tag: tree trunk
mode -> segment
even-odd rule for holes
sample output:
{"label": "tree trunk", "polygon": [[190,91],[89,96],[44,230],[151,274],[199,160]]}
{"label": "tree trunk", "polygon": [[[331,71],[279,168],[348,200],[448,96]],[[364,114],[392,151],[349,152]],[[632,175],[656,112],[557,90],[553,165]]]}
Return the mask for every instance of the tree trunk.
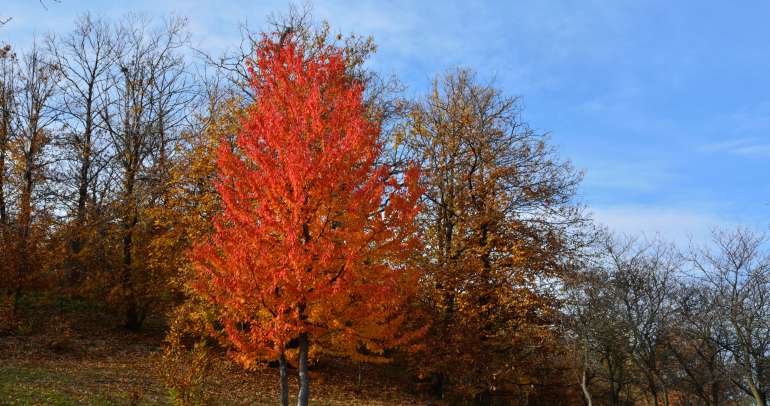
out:
{"label": "tree trunk", "polygon": [[752,387],[751,390],[757,406],[767,406],[767,403],[762,394],[754,387]]}
{"label": "tree trunk", "polygon": [[132,276],[132,269],[133,263],[132,259],[133,239],[133,229],[136,223],[136,216],[130,222],[124,223],[123,250],[123,260],[122,289],[123,287],[126,303],[126,314],[125,327],[130,330],[137,331],[141,326],[141,322],[134,290]]}
{"label": "tree trunk", "polygon": [[92,110],[94,85],[92,81],[88,87],[88,95],[86,101],[86,120],[81,147],[80,166],[78,173],[78,195],[75,219],[76,219],[76,228],[70,244],[71,252],[71,258],[69,272],[69,280],[71,285],[76,285],[80,280],[82,276],[81,264],[78,256],[82,250],[83,242],[83,231],[86,221],[86,204],[88,196],[88,191],[90,170],[91,166],[93,122],[93,115]]}
{"label": "tree trunk", "polygon": [[[7,215],[5,197],[4,192],[5,188],[4,184],[5,164],[5,149],[4,140],[0,138],[0,232],[4,231],[4,226],[6,225],[6,221]],[[0,137],[4,136],[0,134]],[[4,234],[0,234],[0,238],[1,236]]]}
{"label": "tree trunk", "polygon": [[21,194],[18,221],[18,237],[16,254],[18,261],[14,284],[15,289],[12,312],[15,317],[18,311],[18,305],[22,290],[29,275],[32,269],[31,259],[30,241],[32,229],[32,197],[34,186],[34,176],[33,172],[35,151],[35,139],[31,138],[29,150],[24,153],[24,172],[23,177],[24,181]]}
{"label": "tree trunk", "polygon": [[584,396],[586,403],[587,406],[592,406],[592,399],[590,393],[588,389],[587,374],[585,369],[584,367],[582,374],[580,386]]}
{"label": "tree trunk", "polygon": [[279,357],[279,364],[280,386],[280,398],[281,406],[288,406],[289,398],[289,393],[287,371],[287,362],[285,356],[284,351],[282,350]]}
{"label": "tree trunk", "polygon": [[654,381],[652,377],[648,377],[648,385],[652,399],[653,403],[651,403],[655,406],[659,406],[659,398],[657,389]]}
{"label": "tree trunk", "polygon": [[433,373],[431,376],[431,392],[435,400],[444,400],[444,395],[445,377],[443,373],[439,372],[440,373]]}
{"label": "tree trunk", "polygon": [[361,394],[363,389],[363,364],[359,363],[357,367],[357,373],[356,392],[357,394]]}
{"label": "tree trunk", "polygon": [[307,333],[302,333],[299,338],[299,383],[298,406],[307,406],[309,401],[310,389],[310,384],[308,372],[308,337]]}
{"label": "tree trunk", "polygon": [[[122,279],[121,281],[126,308],[126,314],[125,327],[130,330],[135,331],[140,329],[141,325],[141,320],[138,307],[136,294],[134,290],[133,277],[133,269],[134,265],[133,260],[134,236],[135,227],[138,223],[138,219],[136,203],[132,202],[135,198],[134,193],[135,179],[137,171],[131,168],[126,174],[123,199],[126,205],[122,221],[122,231],[123,235],[122,242],[123,257],[122,270]],[[128,166],[132,168],[133,164]]]}
{"label": "tree trunk", "polygon": [[747,368],[748,372],[748,380],[749,388],[757,406],[767,406],[767,404],[762,393],[761,394],[754,380],[752,375],[751,364],[747,355],[746,365],[750,366]]}
{"label": "tree trunk", "polygon": [[71,285],[76,285],[80,280],[82,276],[81,271],[80,261],[78,257],[82,249],[83,245],[82,236],[86,221],[86,204],[88,196],[88,192],[90,165],[90,129],[83,135],[87,142],[83,145],[84,151],[79,172],[78,183],[78,195],[75,219],[76,225],[70,244],[71,252],[71,257],[69,273],[69,280]]}
{"label": "tree trunk", "polygon": [[479,393],[474,396],[474,406],[488,406],[492,405],[492,395],[489,389],[486,389]]}

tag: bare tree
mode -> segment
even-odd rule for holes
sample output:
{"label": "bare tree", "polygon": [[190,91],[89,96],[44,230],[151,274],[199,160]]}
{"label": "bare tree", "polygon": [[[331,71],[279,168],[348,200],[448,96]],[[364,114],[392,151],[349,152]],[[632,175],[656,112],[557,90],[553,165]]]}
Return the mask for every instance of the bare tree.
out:
{"label": "bare tree", "polygon": [[0,54],[0,238],[4,237],[5,228],[9,222],[9,198],[10,191],[8,190],[9,184],[7,180],[9,176],[10,164],[10,153],[12,129],[12,120],[15,114],[16,103],[15,99],[17,70],[16,56],[10,51]]}
{"label": "bare tree", "polygon": [[104,99],[110,88],[109,76],[120,50],[109,24],[85,14],[76,21],[74,30],[59,38],[49,37],[47,46],[62,74],[62,89],[57,101],[57,107],[61,113],[62,131],[59,153],[65,160],[63,171],[64,200],[69,215],[74,221],[69,239],[68,275],[71,283],[75,283],[80,279],[83,265],[79,259],[87,233],[88,223],[88,205],[96,203],[91,199],[100,185],[102,172],[109,162],[109,146],[99,113],[103,108]]}
{"label": "bare tree", "polygon": [[[11,218],[13,210],[14,190],[11,178],[13,166],[12,160],[13,156],[12,144],[13,129],[12,125],[16,112],[16,94],[18,67],[16,57],[9,49],[5,52],[0,52],[0,245],[5,248],[0,250],[0,318],[10,319],[14,310],[12,306],[14,288],[11,275],[16,270],[11,260],[14,256],[11,248],[14,243],[14,236],[11,227]],[[9,326],[0,326],[1,329]]]}
{"label": "bare tree", "polygon": [[44,214],[51,200],[51,190],[44,187],[51,176],[48,172],[51,162],[46,152],[52,143],[54,135],[51,128],[59,115],[50,104],[58,85],[59,68],[34,44],[32,50],[23,56],[19,66],[14,112],[10,125],[10,137],[15,146],[19,200],[17,207],[15,257],[17,261],[14,278],[16,282],[14,297],[18,300],[21,290],[36,267],[38,257],[35,253],[39,240],[35,234],[35,216]]}
{"label": "bare tree", "polygon": [[669,405],[669,384],[667,373],[668,353],[664,350],[673,314],[671,293],[675,285],[675,276],[681,266],[681,259],[673,246],[656,241],[641,244],[634,239],[609,241],[607,251],[612,268],[614,293],[622,305],[624,322],[629,335],[630,357],[640,372],[642,379],[642,386],[646,388],[654,404]]}
{"label": "bare tree", "polygon": [[152,302],[152,297],[145,294],[152,288],[145,285],[140,264],[135,257],[138,227],[142,219],[142,212],[151,204],[157,204],[156,197],[151,191],[161,182],[174,132],[184,119],[187,84],[184,80],[185,64],[180,54],[187,41],[186,20],[177,18],[168,20],[162,29],[152,29],[150,19],[135,15],[125,18],[116,35],[125,41],[117,61],[117,69],[110,71],[107,101],[100,112],[103,128],[109,135],[119,181],[120,196],[117,208],[121,232],[122,263],[119,280],[125,306],[126,328],[136,329],[141,326]]}
{"label": "bare tree", "polygon": [[[2,26],[6,24],[11,21],[14,17],[0,17],[0,26]],[[39,0],[40,5],[45,9],[47,10],[48,8],[46,2],[43,0]],[[51,0],[56,3],[60,3],[60,0]]]}
{"label": "bare tree", "polygon": [[717,318],[719,324],[712,339],[723,349],[729,353],[734,370],[730,376],[734,384],[753,399],[757,405],[767,406],[770,389],[770,258],[767,253],[767,240],[765,236],[745,229],[738,229],[731,231],[715,231],[713,237],[714,248],[694,249],[690,259],[695,268],[701,272],[705,285],[710,289],[710,297],[716,310],[714,314]]}
{"label": "bare tree", "polygon": [[578,367],[576,374],[578,383],[588,405],[596,401],[600,404],[621,405],[628,403],[628,391],[632,378],[629,341],[622,315],[623,309],[614,293],[612,282],[612,273],[603,268],[600,260],[591,265],[586,264],[586,269],[568,278],[567,293],[563,303],[565,312],[564,336],[575,350],[573,354],[574,362]]}
{"label": "bare tree", "polygon": [[682,392],[694,394],[698,401],[704,405],[717,406],[727,401],[731,397],[728,393],[732,384],[727,377],[728,353],[719,343],[725,340],[720,335],[722,331],[719,327],[720,315],[711,291],[708,287],[684,274],[677,287],[670,292],[676,307],[674,318],[671,324],[671,334],[666,343],[681,372],[678,385]]}

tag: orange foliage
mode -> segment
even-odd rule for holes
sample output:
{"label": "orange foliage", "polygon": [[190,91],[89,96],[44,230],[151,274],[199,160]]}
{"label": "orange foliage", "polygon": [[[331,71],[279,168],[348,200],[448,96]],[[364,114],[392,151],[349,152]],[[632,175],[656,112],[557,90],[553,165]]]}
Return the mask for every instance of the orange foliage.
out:
{"label": "orange foliage", "polygon": [[307,333],[313,350],[366,358],[380,356],[386,347],[401,343],[412,335],[400,331],[403,317],[398,314],[414,287],[416,274],[406,265],[418,244],[413,235],[418,196],[417,171],[414,167],[401,176],[391,176],[388,168],[375,164],[382,151],[377,141],[381,126],[368,118],[362,99],[363,86],[345,73],[345,57],[337,47],[325,47],[309,55],[291,37],[280,43],[264,38],[251,71],[256,100],[248,110],[234,146],[222,142],[219,149],[217,189],[222,198],[223,212],[215,218],[215,231],[210,241],[198,244],[193,251],[198,273],[195,287],[221,310],[225,333],[239,353],[238,359],[248,366],[258,359],[275,359],[291,340]]}

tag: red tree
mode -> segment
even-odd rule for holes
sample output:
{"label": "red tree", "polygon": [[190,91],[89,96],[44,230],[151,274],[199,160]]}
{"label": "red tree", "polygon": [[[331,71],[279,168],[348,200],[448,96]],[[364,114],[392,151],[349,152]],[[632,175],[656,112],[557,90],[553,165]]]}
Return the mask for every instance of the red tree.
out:
{"label": "red tree", "polygon": [[307,361],[309,351],[325,351],[353,357],[378,357],[386,347],[398,345],[411,336],[402,331],[402,306],[416,284],[407,262],[417,245],[413,227],[419,195],[416,168],[394,177],[387,167],[376,164],[383,148],[378,142],[380,123],[370,117],[362,100],[364,87],[347,75],[343,51],[330,46],[310,55],[291,38],[280,42],[264,38],[250,70],[257,101],[248,109],[234,146],[223,145],[218,152],[219,190],[225,208],[216,220],[216,231],[209,242],[198,245],[194,251],[198,272],[197,288],[222,310],[225,335],[235,348],[238,360],[248,365],[259,359],[280,359],[282,367],[282,397],[286,403],[285,356],[290,342],[298,344],[300,387],[299,404],[307,404],[309,393]]}

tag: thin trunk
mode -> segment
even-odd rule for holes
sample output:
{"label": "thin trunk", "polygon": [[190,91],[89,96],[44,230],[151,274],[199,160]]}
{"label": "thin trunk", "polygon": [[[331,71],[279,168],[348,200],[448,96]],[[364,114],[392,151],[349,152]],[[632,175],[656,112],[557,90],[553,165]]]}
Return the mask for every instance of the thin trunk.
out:
{"label": "thin trunk", "polygon": [[485,389],[474,397],[474,405],[477,406],[491,406],[492,404],[492,398],[491,393],[489,389]]}
{"label": "thin trunk", "polygon": [[357,380],[356,393],[361,393],[363,388],[363,364],[359,363],[357,369]]}
{"label": "thin trunk", "polygon": [[[6,204],[4,192],[5,184],[5,160],[6,148],[4,128],[0,127],[0,131],[4,131],[0,135],[0,246],[4,247],[8,247],[10,242],[6,235],[7,231],[7,217]],[[7,257],[9,249],[0,250],[0,273],[7,275],[7,271],[8,261]],[[0,290],[0,295],[6,294],[7,293]],[[1,295],[0,300],[5,299]]]}
{"label": "thin trunk", "polygon": [[140,327],[140,319],[135,294],[133,287],[132,275],[133,224],[135,224],[135,216],[133,221],[124,225],[123,250],[123,269],[122,282],[126,297],[126,320],[125,327],[130,330],[138,330]]}
{"label": "thin trunk", "polygon": [[442,372],[432,374],[431,379],[431,392],[435,400],[443,400],[444,398],[445,375]]}
{"label": "thin trunk", "polygon": [[288,378],[287,373],[287,363],[283,349],[280,353],[279,359],[280,391],[280,401],[281,406],[288,406],[289,398]]}
{"label": "thin trunk", "polygon": [[621,393],[623,388],[622,383],[622,378],[619,376],[621,371],[616,369],[616,365],[613,358],[611,354],[607,354],[604,358],[606,362],[609,374],[610,393],[611,401],[611,405],[615,406],[620,404]]}
{"label": "thin trunk", "polygon": [[755,388],[757,387],[752,386],[751,389],[752,394],[754,398],[755,402],[757,406],[767,406],[767,403],[763,395]]}
{"label": "thin trunk", "polygon": [[585,370],[583,370],[581,382],[581,389],[585,398],[586,404],[588,406],[592,406],[592,400],[587,384],[587,375]]}
{"label": "thin trunk", "polygon": [[588,387],[588,372],[587,374],[588,366],[588,346],[587,339],[584,339],[584,355],[582,373],[580,386],[586,401],[586,406],[592,406],[592,399]]}
{"label": "thin trunk", "polygon": [[752,377],[749,377],[749,384],[750,390],[757,406],[767,406],[766,400],[765,399],[763,395],[758,389]]}
{"label": "thin trunk", "polygon": [[15,288],[12,311],[15,316],[18,310],[18,304],[21,294],[23,286],[31,271],[31,265],[30,260],[31,252],[29,252],[32,217],[32,195],[34,187],[34,158],[36,153],[35,136],[33,131],[30,141],[29,150],[25,152],[24,172],[23,177],[24,181],[21,194],[18,225],[18,243],[16,254],[18,258],[18,265],[16,273]]}
{"label": "thin trunk", "polygon": [[[7,247],[6,228],[7,221],[6,206],[4,191],[5,165],[5,137],[4,128],[0,126],[0,154],[0,246]],[[0,252],[0,274],[7,275],[8,260],[6,257],[9,249],[3,248]],[[4,300],[6,292],[0,289],[0,300]]]}
{"label": "thin trunk", "polygon": [[132,257],[134,228],[138,220],[133,202],[133,182],[134,174],[127,174],[127,179],[125,201],[127,205],[125,216],[123,223],[123,266],[122,283],[126,300],[126,320],[125,327],[130,330],[138,330],[141,324],[140,317],[136,301],[136,296],[134,290],[132,276],[133,259]]}
{"label": "thin trunk", "polygon": [[2,114],[0,117],[0,231],[4,230],[1,227],[5,226],[7,218],[6,205],[4,192],[5,174],[5,162],[8,144],[10,115],[5,106],[6,101],[5,98],[5,91],[3,87],[0,87],[1,92],[0,97],[0,114]]}
{"label": "thin trunk", "polygon": [[310,391],[310,382],[308,372],[308,350],[309,346],[307,333],[302,333],[299,337],[299,383],[298,406],[307,406],[309,401]]}
{"label": "thin trunk", "polygon": [[757,406],[767,406],[766,402],[763,395],[760,392],[754,379],[753,375],[752,364],[749,355],[752,348],[750,345],[744,345],[744,349],[745,353],[744,358],[744,364],[746,367],[749,388]]}
{"label": "thin trunk", "polygon": [[[4,236],[3,232],[6,224],[7,219],[7,215],[5,197],[4,191],[5,185],[5,160],[6,150],[5,141],[2,137],[5,135],[0,133],[0,239]],[[1,242],[4,240],[0,240],[0,244]]]}
{"label": "thin trunk", "polygon": [[76,225],[73,236],[70,243],[72,258],[69,277],[71,284],[75,284],[81,279],[81,271],[78,258],[83,246],[82,235],[86,220],[86,205],[88,194],[89,177],[91,162],[91,144],[92,120],[90,117],[90,104],[87,110],[86,128],[83,135],[84,139],[82,149],[81,163],[78,176],[78,196],[76,212]]}
{"label": "thin trunk", "polygon": [[88,190],[89,176],[91,161],[91,148],[92,128],[91,119],[87,119],[86,128],[84,132],[83,150],[81,160],[81,165],[79,173],[79,177],[78,200],[76,218],[81,225],[85,220],[85,215],[86,203],[88,195]]}

